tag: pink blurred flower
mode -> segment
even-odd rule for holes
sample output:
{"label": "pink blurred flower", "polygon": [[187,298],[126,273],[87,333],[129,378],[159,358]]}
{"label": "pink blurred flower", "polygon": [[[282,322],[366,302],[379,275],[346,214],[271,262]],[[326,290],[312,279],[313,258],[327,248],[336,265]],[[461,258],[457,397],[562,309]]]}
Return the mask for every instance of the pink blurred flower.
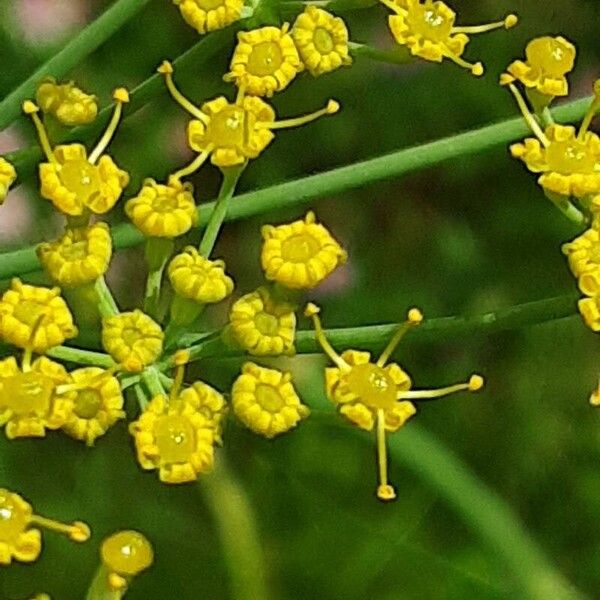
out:
{"label": "pink blurred flower", "polygon": [[46,44],[51,43],[63,37],[74,29],[84,26],[90,18],[90,0],[16,0],[15,5],[16,17],[21,26],[24,36],[31,42]]}

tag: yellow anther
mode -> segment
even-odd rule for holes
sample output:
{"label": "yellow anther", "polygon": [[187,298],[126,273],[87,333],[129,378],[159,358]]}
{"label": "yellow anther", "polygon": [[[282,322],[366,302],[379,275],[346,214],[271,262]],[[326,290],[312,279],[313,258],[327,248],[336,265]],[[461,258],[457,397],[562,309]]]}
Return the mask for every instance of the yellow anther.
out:
{"label": "yellow anther", "polygon": [[170,61],[164,60],[161,64],[157,69],[157,72],[164,75],[173,73],[173,67]]}
{"label": "yellow anther", "polygon": [[483,75],[484,73],[484,67],[482,63],[480,62],[476,62],[471,68],[471,72],[473,75],[478,77]]}
{"label": "yellow anther", "polygon": [[470,377],[468,390],[472,392],[478,391],[484,387],[485,381],[483,377],[477,374],[475,374]]}
{"label": "yellow anther", "polygon": [[111,571],[108,576],[108,585],[111,590],[115,592],[118,592],[126,589],[127,585],[127,580],[119,575]]}
{"label": "yellow anther", "polygon": [[113,99],[118,102],[123,103],[128,103],[130,99],[129,94],[127,89],[123,87],[119,87],[121,88],[116,88],[113,93]]}
{"label": "yellow anther", "polygon": [[38,112],[40,110],[39,108],[35,103],[30,100],[27,100],[23,102],[22,107],[24,113],[28,115],[31,115]]}
{"label": "yellow anther", "polygon": [[406,321],[400,325],[388,343],[378,359],[376,364],[380,367],[384,366],[404,336],[412,327],[417,326],[423,321],[423,313],[417,308],[411,308],[408,312]]}
{"label": "yellow anther", "polygon": [[407,317],[409,322],[416,324],[420,324],[423,320],[423,314],[417,307],[409,309]]}
{"label": "yellow anther", "polygon": [[189,349],[181,349],[176,351],[173,357],[173,364],[176,366],[181,366],[186,365],[189,361],[191,356]]}
{"label": "yellow anther", "polygon": [[600,407],[600,387],[594,390],[591,395],[589,401],[592,406],[596,407]]}
{"label": "yellow anther", "polygon": [[328,102],[326,109],[326,113],[329,114],[333,114],[337,113],[340,109],[340,105],[336,100],[332,99],[331,98]]}
{"label": "yellow anther", "polygon": [[504,21],[504,28],[509,29],[517,25],[519,20],[518,16],[514,14],[508,14]]}
{"label": "yellow anther", "polygon": [[320,313],[321,308],[314,303],[310,302],[306,305],[306,306],[304,310],[304,315],[309,318]]}

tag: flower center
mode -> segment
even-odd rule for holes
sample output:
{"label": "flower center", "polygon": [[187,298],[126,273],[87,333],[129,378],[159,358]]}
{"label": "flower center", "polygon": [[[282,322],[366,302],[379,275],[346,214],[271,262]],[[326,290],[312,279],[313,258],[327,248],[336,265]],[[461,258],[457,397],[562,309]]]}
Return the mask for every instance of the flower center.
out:
{"label": "flower center", "polygon": [[144,338],[143,334],[136,328],[130,327],[126,327],[122,332],[121,336],[126,345],[131,348],[139,341]]}
{"label": "flower center", "polygon": [[327,54],[331,53],[334,49],[334,41],[332,36],[330,32],[326,29],[322,27],[317,27],[314,32],[313,37],[313,42],[315,47],[320,54]]}
{"label": "flower center", "polygon": [[534,40],[527,46],[526,53],[527,61],[532,65],[541,69],[542,72],[552,77],[562,77],[566,73],[572,69],[574,60],[573,53],[561,43],[553,38],[546,37]]}
{"label": "flower center", "polygon": [[183,463],[188,461],[195,448],[195,435],[193,427],[187,418],[182,415],[175,415],[162,416],[157,422],[154,429],[154,433],[162,462],[167,463]]}
{"label": "flower center", "polygon": [[346,376],[346,381],[351,392],[360,398],[361,402],[374,409],[386,409],[391,407],[397,400],[397,387],[389,375],[380,367],[371,363],[357,365],[352,367],[350,372]]}
{"label": "flower center", "polygon": [[11,493],[5,490],[0,490],[0,542],[4,543],[13,544],[18,536],[24,531],[28,523],[28,514],[14,500]]}
{"label": "flower center", "polygon": [[247,70],[250,74],[260,77],[272,75],[279,69],[283,61],[283,57],[279,43],[272,42],[262,42],[253,47],[247,62]]}
{"label": "flower center", "polygon": [[101,550],[102,561],[112,570],[121,575],[128,576],[134,576],[152,564],[153,558],[153,551],[148,541],[140,534],[134,531],[121,531],[107,538],[102,545]]}
{"label": "flower center", "polygon": [[91,198],[99,193],[101,181],[100,175],[96,166],[91,164],[86,160],[81,159],[77,160],[66,161],[60,168],[59,176],[63,184],[70,192],[74,193],[80,202],[85,203]]}
{"label": "flower center", "polygon": [[263,384],[259,384],[256,388],[256,399],[263,409],[272,413],[278,413],[285,405],[284,399],[274,386]]}
{"label": "flower center", "polygon": [[[408,27],[413,33],[435,42],[443,42],[449,38],[454,22],[454,16],[442,2],[437,3],[427,2],[423,5],[419,4],[413,4],[409,10],[406,19]],[[445,15],[443,9],[450,12]]]}
{"label": "flower center", "polygon": [[55,386],[53,381],[48,377],[39,373],[31,372],[17,374],[6,378],[3,380],[3,404],[17,415],[22,416],[30,415],[41,416],[45,415],[48,411]]}
{"label": "flower center", "polygon": [[596,162],[594,157],[585,143],[574,140],[560,142],[553,142],[546,148],[546,157],[550,170],[564,175],[577,174],[592,174],[595,170]]}
{"label": "flower center", "polygon": [[261,334],[269,336],[275,336],[278,332],[279,326],[278,328],[279,323],[278,318],[275,316],[265,312],[260,312],[254,317],[254,321],[256,328]]}
{"label": "flower center", "polygon": [[156,196],[152,202],[152,207],[155,212],[165,213],[169,213],[177,208],[177,199],[175,194],[171,193],[161,193]]}
{"label": "flower center", "polygon": [[224,4],[223,0],[195,0],[199,8],[207,12],[218,8]]}
{"label": "flower center", "polygon": [[246,112],[241,108],[234,105],[230,105],[211,117],[211,120],[207,128],[207,139],[219,147],[238,147],[243,146],[245,140],[248,136],[246,135],[247,123]]}
{"label": "flower center", "polygon": [[294,235],[283,241],[281,249],[281,254],[284,261],[296,263],[305,263],[318,253],[320,249],[319,242],[309,234],[303,233]]}
{"label": "flower center", "polygon": [[74,405],[74,412],[79,418],[86,419],[92,419],[97,415],[102,403],[102,397],[99,391],[93,388],[85,388],[85,389],[78,391]]}
{"label": "flower center", "polygon": [[32,327],[40,320],[40,318],[48,314],[48,310],[47,306],[38,303],[32,300],[24,300],[14,307],[13,316],[22,323]]}
{"label": "flower center", "polygon": [[88,255],[88,246],[87,241],[79,241],[72,243],[63,243],[59,248],[59,253],[65,260],[70,261],[76,261],[85,259]]}

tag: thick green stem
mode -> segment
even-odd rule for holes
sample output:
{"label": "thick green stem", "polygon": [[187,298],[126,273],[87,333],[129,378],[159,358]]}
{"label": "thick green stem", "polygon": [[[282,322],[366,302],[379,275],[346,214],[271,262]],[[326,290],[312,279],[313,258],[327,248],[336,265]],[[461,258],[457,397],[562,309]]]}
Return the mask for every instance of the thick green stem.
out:
{"label": "thick green stem", "polygon": [[227,215],[229,205],[230,201],[234,194],[237,183],[245,167],[245,164],[239,167],[234,167],[223,169],[223,178],[218,197],[212,208],[212,210],[199,245],[199,251],[202,256],[209,258],[217,239],[222,225]]}
{"label": "thick green stem", "polygon": [[96,366],[107,368],[114,366],[115,362],[109,355],[99,352],[64,346],[58,346],[48,350],[45,354],[50,357],[67,362],[71,362],[83,365]]}
{"label": "thick green stem", "polygon": [[39,83],[44,77],[53,76],[59,79],[63,77],[73,68],[79,64],[90,54],[99,47],[142,9],[151,0],[117,0],[114,4],[70,41],[56,54],[39,68],[26,80],[0,102],[0,130],[4,129],[21,114],[21,105],[24,100],[33,97]]}
{"label": "thick green stem", "polygon": [[219,455],[214,472],[199,479],[199,488],[202,492],[215,521],[229,572],[230,597],[236,600],[267,600],[270,596],[267,590],[265,560],[252,508],[242,486],[235,478],[223,457]]}
{"label": "thick green stem", "polygon": [[141,375],[141,379],[144,384],[150,393],[152,397],[160,395],[167,395],[162,385],[159,375],[158,370],[153,366],[149,366],[143,371]]}
{"label": "thick green stem", "polygon": [[[230,203],[225,220],[229,221],[243,219],[275,209],[304,205],[315,199],[335,194],[383,180],[391,179],[407,173],[434,166],[447,160],[475,154],[527,135],[529,131],[522,118],[519,117],[425,144],[397,151],[378,157],[236,196]],[[0,263],[0,279],[26,274],[40,269],[34,246],[27,248],[5,253]],[[112,229],[115,248],[125,248],[139,245],[145,238],[132,224],[123,224]],[[592,98],[588,97],[559,106],[553,113],[562,122],[580,119],[585,113]],[[199,225],[207,224],[215,205],[215,201],[198,207]]]}
{"label": "thick green stem", "polygon": [[120,600],[123,596],[122,592],[112,590],[107,586],[108,576],[108,572],[105,566],[101,565],[97,570],[86,595],[85,600]]}
{"label": "thick green stem", "polygon": [[106,317],[113,316],[119,313],[119,310],[110,290],[107,285],[103,275],[97,279],[95,286],[96,296],[97,294],[98,309],[102,317]]}

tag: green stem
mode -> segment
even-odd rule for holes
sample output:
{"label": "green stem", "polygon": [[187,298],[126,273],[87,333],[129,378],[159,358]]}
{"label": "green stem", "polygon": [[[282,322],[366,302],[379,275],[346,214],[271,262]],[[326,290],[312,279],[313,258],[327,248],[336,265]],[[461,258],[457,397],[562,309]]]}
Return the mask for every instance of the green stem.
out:
{"label": "green stem", "polygon": [[215,244],[222,225],[227,215],[229,205],[230,201],[234,194],[236,186],[245,167],[245,164],[238,167],[233,167],[222,170],[223,178],[218,197],[212,208],[212,210],[199,245],[199,251],[202,256],[209,258]]}
{"label": "green stem", "polygon": [[153,366],[149,366],[143,371],[141,375],[141,379],[153,397],[160,395],[167,395],[162,385],[159,375],[158,370]]}
{"label": "green stem", "polygon": [[134,391],[141,411],[143,412],[146,408],[149,402],[149,399],[145,391],[142,386],[137,382],[134,386]]}
{"label": "green stem", "polygon": [[[530,131],[519,117],[425,144],[400,150],[375,158],[239,195],[230,204],[225,220],[229,221],[242,219],[274,209],[304,205],[315,199],[335,194],[382,180],[394,178],[407,173],[434,166],[448,160],[475,154],[527,135]],[[0,279],[26,274],[40,269],[34,246],[5,253],[0,263]],[[143,235],[131,224],[123,224],[112,229],[115,248],[125,248],[139,245],[144,239]],[[553,113],[562,122],[580,119],[585,113],[591,100],[591,96],[559,106]],[[199,226],[207,223],[216,204],[212,202],[199,207]]]}
{"label": "green stem", "polygon": [[203,493],[209,508],[214,518],[229,571],[229,578],[231,597],[236,600],[267,600],[270,596],[267,590],[265,561],[252,508],[242,486],[235,478],[224,458],[219,456],[214,472],[200,479],[199,488]]}
{"label": "green stem", "polygon": [[148,271],[144,301],[144,311],[152,317],[159,320],[161,288],[164,270],[174,248],[174,240],[167,238],[147,238],[146,243],[146,260],[148,267]]}
{"label": "green stem", "polygon": [[582,228],[587,225],[588,219],[567,197],[557,194],[551,192],[545,191],[545,195],[560,212],[569,220]]}
{"label": "green stem", "polygon": [[98,309],[101,316],[106,317],[113,316],[119,313],[119,310],[110,290],[107,285],[104,277],[102,276],[96,280],[95,289],[97,295]]}
{"label": "green stem", "polygon": [[58,346],[48,350],[45,354],[49,357],[67,362],[71,362],[84,365],[97,366],[107,368],[114,366],[115,362],[109,355],[99,352],[64,346]]}
{"label": "green stem", "polygon": [[4,129],[21,114],[21,105],[24,100],[33,97],[39,83],[44,77],[53,76],[60,79],[106,41],[128,21],[136,15],[150,0],[117,0],[114,4],[70,41],[56,54],[39,68],[26,80],[0,102],[0,130]]}
{"label": "green stem", "polygon": [[[408,333],[411,339],[422,340],[440,340],[450,338],[457,338],[470,334],[487,334],[501,331],[517,329],[548,321],[560,319],[575,315],[577,311],[577,296],[573,294],[530,302],[479,315],[464,317],[460,316],[425,319],[423,323]],[[325,334],[332,345],[339,350],[351,348],[379,351],[384,347],[400,324],[385,324],[366,326],[330,329],[325,330]],[[240,351],[227,346],[219,336],[189,347],[191,361],[214,356],[236,356],[244,353]],[[295,346],[298,353],[309,353],[322,352],[312,329],[296,332]]]}
{"label": "green stem", "polygon": [[402,463],[444,498],[492,551],[495,555],[502,559],[522,586],[526,598],[533,600],[574,600],[584,598],[557,571],[527,532],[518,518],[504,501],[473,475],[465,464],[431,434],[416,425],[409,425],[396,435],[389,436],[389,450],[392,461]]}
{"label": "green stem", "polygon": [[105,566],[101,565],[97,570],[86,595],[85,600],[119,600],[123,597],[123,593],[118,591],[110,590],[107,584],[108,572]]}
{"label": "green stem", "polygon": [[383,50],[364,44],[352,42],[349,42],[349,47],[351,54],[355,57],[366,58],[390,64],[395,64],[404,65],[408,64],[412,61],[412,57],[405,47],[399,46],[391,50]]}

